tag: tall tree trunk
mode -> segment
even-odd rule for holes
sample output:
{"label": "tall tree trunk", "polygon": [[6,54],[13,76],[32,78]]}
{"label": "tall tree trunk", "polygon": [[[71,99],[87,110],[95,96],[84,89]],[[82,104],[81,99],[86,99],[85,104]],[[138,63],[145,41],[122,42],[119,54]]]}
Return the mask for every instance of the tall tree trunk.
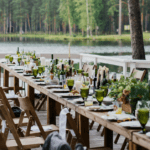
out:
{"label": "tall tree trunk", "polygon": [[[90,25],[90,36],[92,36],[92,22],[93,22],[91,18]],[[90,15],[92,19],[92,13],[91,2],[90,4]]]}
{"label": "tall tree trunk", "polygon": [[31,32],[30,22],[29,15],[30,14],[27,14],[28,22],[28,24],[30,32]]}
{"label": "tall tree trunk", "polygon": [[9,32],[11,35],[11,11],[9,16],[10,16],[9,20],[10,18],[9,27]]}
{"label": "tall tree trunk", "polygon": [[4,11],[4,30],[3,28],[4,32],[5,35],[6,32],[6,18],[5,14],[6,16],[5,12],[5,8]]}
{"label": "tall tree trunk", "polygon": [[69,1],[67,0],[68,10],[68,19],[69,27],[69,31],[70,37],[72,35],[72,31],[70,18],[70,12],[69,5]]}
{"label": "tall tree trunk", "polygon": [[20,27],[20,31],[19,31],[22,36],[22,20],[21,18]]}
{"label": "tall tree trunk", "polygon": [[119,33],[118,31],[119,35],[121,35],[122,27],[122,0],[119,0]]}
{"label": "tall tree trunk", "polygon": [[56,16],[54,11],[54,34],[56,34]]}
{"label": "tall tree trunk", "polygon": [[145,59],[145,53],[144,48],[143,35],[142,31],[141,18],[140,8],[139,4],[139,0],[129,0],[129,6],[128,4],[129,9],[129,13],[131,34],[131,38],[132,54],[132,58],[135,59]]}
{"label": "tall tree trunk", "polygon": [[40,32],[41,30],[41,14],[40,16]]}
{"label": "tall tree trunk", "polygon": [[146,10],[145,21],[145,31],[147,31],[148,18],[148,14]]}
{"label": "tall tree trunk", "polygon": [[27,21],[25,17],[25,33],[27,33]]}
{"label": "tall tree trunk", "polygon": [[89,20],[88,7],[88,0],[86,0],[86,7],[87,19],[87,37],[89,37]]}

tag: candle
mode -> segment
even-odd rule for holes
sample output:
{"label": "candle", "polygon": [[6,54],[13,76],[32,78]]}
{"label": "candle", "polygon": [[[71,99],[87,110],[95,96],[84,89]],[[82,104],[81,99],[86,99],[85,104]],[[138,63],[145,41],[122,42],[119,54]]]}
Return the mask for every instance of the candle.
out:
{"label": "candle", "polygon": [[75,87],[78,92],[80,93],[80,88],[82,84],[82,82],[80,81],[76,81],[75,83]]}
{"label": "candle", "polygon": [[70,41],[69,43],[69,60],[70,58]]}
{"label": "candle", "polygon": [[42,57],[40,58],[41,62],[41,66],[46,66],[46,61],[45,57]]}

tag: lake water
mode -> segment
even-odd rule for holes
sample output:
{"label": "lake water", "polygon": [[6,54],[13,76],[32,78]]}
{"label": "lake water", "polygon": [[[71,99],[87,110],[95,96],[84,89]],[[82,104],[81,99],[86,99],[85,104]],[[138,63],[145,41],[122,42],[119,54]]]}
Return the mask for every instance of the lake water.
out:
{"label": "lake water", "polygon": [[[27,51],[31,51],[35,50],[38,53],[57,53],[67,54],[68,52],[68,41],[47,41],[43,39],[33,38],[0,38],[0,53],[16,53],[17,47],[19,47],[21,51],[22,50]],[[85,40],[81,41],[72,41],[71,44],[71,54],[88,53],[93,53],[101,55],[130,59],[132,58],[131,55],[132,51],[131,47],[131,43],[129,42],[115,41],[117,42],[99,41],[94,41]],[[146,58],[150,60],[150,42],[146,42],[148,43],[145,43],[145,51],[147,55]],[[110,68],[111,71],[120,72],[122,72],[122,69],[123,68],[110,65],[105,65]]]}
{"label": "lake water", "polygon": [[[68,53],[68,41],[46,41],[42,39],[32,38],[0,38],[0,53],[16,53],[17,47],[21,48],[20,49],[20,50],[31,51],[35,50],[38,53]],[[119,41],[114,42],[110,42],[104,41],[105,42],[99,41],[94,41],[84,40],[82,41],[72,41],[71,44],[71,52],[72,54],[85,53],[97,53],[103,55],[127,55],[129,54],[130,55],[132,51],[130,42],[126,43]],[[146,53],[149,53],[150,51],[150,43],[146,43],[145,48]]]}

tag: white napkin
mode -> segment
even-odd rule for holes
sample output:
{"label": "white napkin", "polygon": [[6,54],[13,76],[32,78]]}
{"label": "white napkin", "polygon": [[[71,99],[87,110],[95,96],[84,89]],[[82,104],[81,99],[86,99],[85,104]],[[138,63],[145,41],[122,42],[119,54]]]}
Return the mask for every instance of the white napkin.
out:
{"label": "white napkin", "polygon": [[8,94],[6,94],[7,99],[10,98],[18,98],[18,95],[15,95],[14,91],[10,91],[10,93]]}
{"label": "white napkin", "polygon": [[66,117],[67,113],[69,113],[68,109],[67,108],[63,108],[65,109],[61,110],[59,117],[59,135],[63,138],[61,139],[66,140],[66,129],[67,115]]}

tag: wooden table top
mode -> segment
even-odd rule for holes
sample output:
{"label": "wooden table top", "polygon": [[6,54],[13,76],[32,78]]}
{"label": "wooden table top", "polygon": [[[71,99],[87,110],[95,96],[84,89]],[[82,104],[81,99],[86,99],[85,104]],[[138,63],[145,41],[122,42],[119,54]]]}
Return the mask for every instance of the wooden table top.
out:
{"label": "wooden table top", "polygon": [[122,135],[130,140],[132,139],[132,133],[133,131],[137,131],[137,129],[128,129],[123,127],[119,125],[118,124],[117,122],[113,122],[106,120],[100,117],[107,114],[106,112],[95,112],[87,110],[86,107],[77,105],[71,102],[71,100],[67,100],[66,98],[61,98],[59,93],[53,93],[53,89],[47,89],[48,86],[40,86],[35,83],[31,77],[27,76],[23,76],[23,74],[22,73],[18,73],[16,72],[5,64],[1,63],[0,62],[0,66],[6,70],[10,73],[26,83],[32,87],[39,91],[58,102],[69,108],[70,108],[80,114],[94,121],[111,130],[116,132],[121,135]]}

